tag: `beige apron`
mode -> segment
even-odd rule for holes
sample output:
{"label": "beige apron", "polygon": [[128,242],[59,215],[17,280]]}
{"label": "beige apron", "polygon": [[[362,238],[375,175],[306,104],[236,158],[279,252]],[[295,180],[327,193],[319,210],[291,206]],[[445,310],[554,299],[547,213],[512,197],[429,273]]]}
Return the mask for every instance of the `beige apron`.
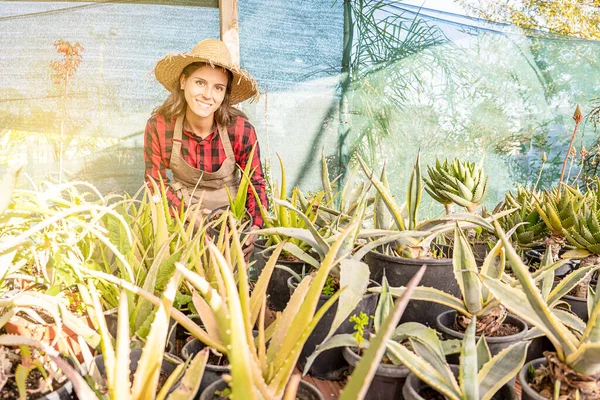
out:
{"label": "beige apron", "polygon": [[239,186],[240,174],[235,162],[235,158],[226,128],[222,126],[218,127],[219,134],[226,156],[225,160],[217,171],[210,173],[190,166],[181,156],[181,150],[184,114],[177,117],[174,131],[172,151],[170,162],[170,167],[173,173],[173,181],[170,185],[180,199],[184,200],[187,206],[201,202],[201,208],[213,209],[230,204],[225,187],[227,186],[232,196],[236,196]]}

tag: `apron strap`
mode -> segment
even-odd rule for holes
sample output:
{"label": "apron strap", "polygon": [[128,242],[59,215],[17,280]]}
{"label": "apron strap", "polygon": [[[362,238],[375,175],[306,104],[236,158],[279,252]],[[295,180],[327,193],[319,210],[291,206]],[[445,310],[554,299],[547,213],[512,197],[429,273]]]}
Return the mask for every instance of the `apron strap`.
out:
{"label": "apron strap", "polygon": [[181,153],[182,137],[182,133],[183,121],[186,114],[182,114],[177,117],[175,125],[174,132],[172,147],[172,152],[171,157],[175,155],[179,156]]}
{"label": "apron strap", "polygon": [[234,157],[233,150],[229,137],[226,127],[219,125],[218,127],[219,133],[223,146],[225,154],[227,158]]}

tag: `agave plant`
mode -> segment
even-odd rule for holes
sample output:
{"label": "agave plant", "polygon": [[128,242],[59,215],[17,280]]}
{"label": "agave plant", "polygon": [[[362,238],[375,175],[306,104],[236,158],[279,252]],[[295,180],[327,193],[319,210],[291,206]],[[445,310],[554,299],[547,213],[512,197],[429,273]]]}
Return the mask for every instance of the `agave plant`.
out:
{"label": "agave plant", "polygon": [[497,279],[480,275],[483,282],[493,295],[497,298],[513,313],[521,317],[529,324],[540,330],[553,344],[555,352],[546,353],[548,367],[540,373],[543,379],[556,389],[555,398],[559,396],[564,398],[575,399],[597,399],[600,395],[600,386],[597,381],[600,373],[600,360],[598,356],[600,347],[600,297],[594,293],[598,293],[598,286],[591,293],[588,303],[590,311],[590,318],[582,332],[574,331],[557,316],[544,299],[543,295],[536,286],[526,266],[518,255],[500,226],[496,223],[496,229],[514,273],[522,286],[516,288]]}
{"label": "agave plant", "polygon": [[426,191],[433,199],[444,205],[447,214],[451,214],[454,203],[466,208],[468,212],[475,213],[478,207],[484,200],[487,192],[488,176],[484,174],[482,166],[478,165],[473,162],[464,162],[456,158],[450,162],[446,159],[442,164],[437,158],[435,168],[428,166],[428,171],[429,179],[424,178]]}
{"label": "agave plant", "polygon": [[517,187],[516,193],[510,192],[505,195],[505,199],[496,207],[495,212],[510,208],[517,208],[520,210],[500,219],[500,223],[505,230],[511,230],[513,227],[518,226],[512,237],[513,241],[521,248],[530,248],[543,243],[543,239],[548,235],[548,230],[545,223],[535,206],[536,199],[542,194],[537,191],[526,189],[522,187]]}
{"label": "agave plant", "polygon": [[[489,400],[518,373],[525,361],[527,349],[529,342],[521,342],[513,344],[492,357],[483,336],[476,342],[476,328],[477,320],[474,316],[467,328],[463,339],[457,378],[443,356],[433,347],[429,343],[413,338],[409,338],[413,352],[400,343],[392,344],[390,351],[415,375],[429,386],[449,399],[454,400],[470,400],[474,399]],[[404,390],[406,394],[409,380]],[[434,344],[436,338],[432,337]],[[441,346],[438,341],[437,348]]]}

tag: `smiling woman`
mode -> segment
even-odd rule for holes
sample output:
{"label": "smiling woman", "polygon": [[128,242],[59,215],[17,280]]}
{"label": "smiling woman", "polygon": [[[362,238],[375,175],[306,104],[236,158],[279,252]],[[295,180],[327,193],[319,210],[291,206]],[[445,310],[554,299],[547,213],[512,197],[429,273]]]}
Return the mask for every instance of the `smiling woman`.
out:
{"label": "smiling woman", "polygon": [[[249,162],[252,171],[251,181],[262,204],[266,207],[265,183],[262,170],[256,132],[244,114],[231,106],[245,100],[258,97],[257,84],[249,74],[233,65],[228,49],[223,42],[215,39],[206,39],[197,44],[191,52],[166,56],[157,63],[155,73],[157,80],[171,92],[165,102],[154,111],[146,126],[144,141],[146,173],[146,179],[158,181],[159,177],[165,182],[166,194],[170,207],[176,211],[182,206],[186,207],[200,202],[202,208],[211,210],[229,204],[227,190],[235,197],[239,187],[240,173],[236,163],[243,169]],[[250,187],[245,205],[253,219],[251,231],[259,228],[263,223],[257,202]],[[169,180],[166,173],[167,168],[172,170],[173,179]],[[246,252],[252,251],[252,244],[247,242]],[[251,160],[252,149],[257,145]]]}

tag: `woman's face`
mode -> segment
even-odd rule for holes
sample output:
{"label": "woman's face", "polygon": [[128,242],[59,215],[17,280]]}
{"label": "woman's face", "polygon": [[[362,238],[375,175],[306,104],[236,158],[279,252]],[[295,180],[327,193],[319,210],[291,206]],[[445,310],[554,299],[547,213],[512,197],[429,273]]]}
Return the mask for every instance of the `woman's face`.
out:
{"label": "woman's face", "polygon": [[228,81],[228,75],[220,68],[214,68],[209,65],[203,65],[192,73],[187,77],[181,76],[181,85],[183,86],[185,98],[188,106],[188,112],[190,111],[202,118],[212,117],[215,112],[223,102],[226,92]]}

